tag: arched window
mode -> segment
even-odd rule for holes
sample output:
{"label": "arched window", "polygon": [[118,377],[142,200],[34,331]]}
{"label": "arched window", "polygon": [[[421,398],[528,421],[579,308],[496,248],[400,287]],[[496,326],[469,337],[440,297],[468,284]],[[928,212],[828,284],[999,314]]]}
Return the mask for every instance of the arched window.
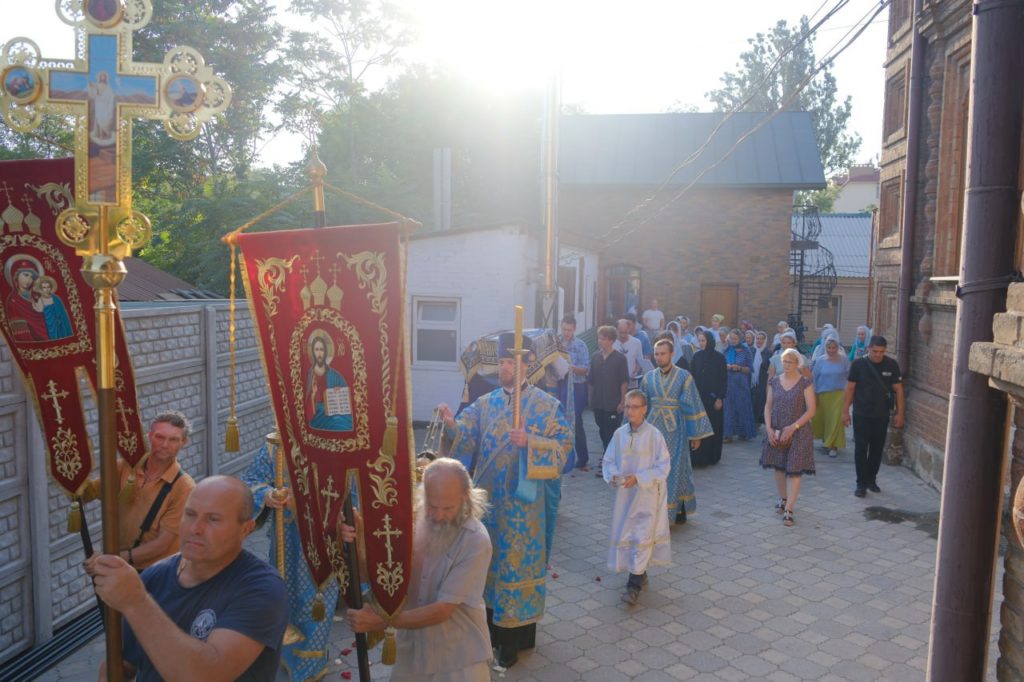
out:
{"label": "arched window", "polygon": [[606,293],[604,314],[606,318],[613,320],[620,318],[629,311],[639,315],[641,269],[635,266],[623,264],[608,266],[605,270]]}

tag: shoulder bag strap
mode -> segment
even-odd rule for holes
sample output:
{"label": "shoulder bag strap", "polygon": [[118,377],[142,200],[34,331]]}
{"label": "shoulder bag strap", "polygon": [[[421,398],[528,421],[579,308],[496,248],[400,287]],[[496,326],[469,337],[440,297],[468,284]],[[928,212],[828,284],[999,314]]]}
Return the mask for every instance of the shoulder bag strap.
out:
{"label": "shoulder bag strap", "polygon": [[183,472],[180,470],[171,482],[165,482],[161,489],[158,493],[140,526],[139,534],[132,546],[132,549],[136,548],[141,544],[143,535],[148,532],[159,510],[167,496]]}

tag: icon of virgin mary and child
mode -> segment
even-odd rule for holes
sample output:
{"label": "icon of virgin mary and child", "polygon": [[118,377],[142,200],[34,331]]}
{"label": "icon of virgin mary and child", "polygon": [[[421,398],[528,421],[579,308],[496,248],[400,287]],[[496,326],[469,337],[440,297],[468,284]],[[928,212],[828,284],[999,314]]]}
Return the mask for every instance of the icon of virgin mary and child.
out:
{"label": "icon of virgin mary and child", "polygon": [[58,285],[54,278],[46,274],[38,260],[32,256],[20,254],[8,259],[3,270],[10,290],[5,302],[6,319],[15,342],[37,342],[57,340],[72,336],[74,332],[64,302],[57,293]]}

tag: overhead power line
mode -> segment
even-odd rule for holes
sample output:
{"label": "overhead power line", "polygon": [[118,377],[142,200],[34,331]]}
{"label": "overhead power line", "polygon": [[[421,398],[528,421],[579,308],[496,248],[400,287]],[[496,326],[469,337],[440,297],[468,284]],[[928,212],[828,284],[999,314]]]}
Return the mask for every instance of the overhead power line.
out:
{"label": "overhead power line", "polygon": [[[630,217],[650,205],[678,173],[701,156],[728,119],[740,111],[753,97],[756,91],[741,103],[727,112],[698,149],[672,171],[653,193],[628,211],[621,221],[607,230],[602,236],[610,246],[631,235],[638,229],[660,215],[699,182],[704,176],[727,160],[743,142],[761,129],[788,107],[816,76],[831,66],[835,59],[853,44],[874,21],[889,4],[891,0],[881,0],[877,6],[868,12],[841,37],[825,54],[815,67],[780,104],[777,108],[741,137],[716,161],[702,169],[698,174],[652,214],[644,218],[627,229],[627,223]],[[778,66],[782,58],[810,36],[828,18],[849,1],[841,0],[825,17],[780,55],[759,84],[763,84]]]}

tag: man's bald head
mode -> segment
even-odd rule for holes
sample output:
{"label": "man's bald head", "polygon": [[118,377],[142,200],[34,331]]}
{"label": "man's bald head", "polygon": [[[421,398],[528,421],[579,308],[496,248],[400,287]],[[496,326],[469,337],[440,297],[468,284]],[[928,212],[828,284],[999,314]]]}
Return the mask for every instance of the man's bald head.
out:
{"label": "man's bald head", "polygon": [[252,518],[255,506],[251,490],[239,479],[233,476],[215,475],[203,479],[198,482],[192,494],[196,493],[200,488],[209,489],[211,493],[215,493],[225,506],[232,508],[236,511],[239,522],[244,522]]}

